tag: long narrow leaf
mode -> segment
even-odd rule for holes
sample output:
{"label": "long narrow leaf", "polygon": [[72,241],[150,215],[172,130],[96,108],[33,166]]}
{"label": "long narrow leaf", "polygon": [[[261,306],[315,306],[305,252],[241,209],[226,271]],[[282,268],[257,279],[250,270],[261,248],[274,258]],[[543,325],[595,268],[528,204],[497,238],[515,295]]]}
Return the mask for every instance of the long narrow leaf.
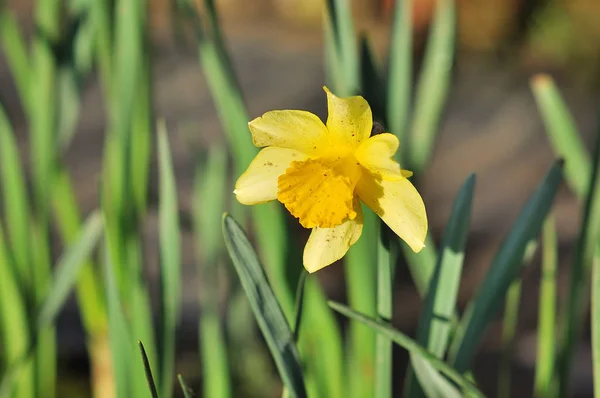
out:
{"label": "long narrow leaf", "polygon": [[464,329],[464,333],[458,334],[454,346],[457,350],[451,353],[451,362],[458,371],[463,372],[468,369],[478,346],[488,325],[500,308],[507,290],[512,282],[518,275],[522,266],[522,261],[528,242],[536,237],[551,206],[557,190],[562,179],[562,161],[557,161],[552,167],[524,207],[508,235],[496,255],[475,299],[470,304],[470,317],[463,317],[461,329]]}
{"label": "long narrow leaf", "polygon": [[412,72],[412,10],[413,0],[396,0],[395,4],[394,17],[391,34],[389,56],[389,62],[387,96],[387,124],[390,131],[397,135],[400,140],[401,148],[397,153],[398,158],[408,148],[405,144],[408,130],[407,126],[410,104]]}
{"label": "long narrow leaf", "polygon": [[218,300],[220,288],[220,257],[223,247],[222,238],[213,232],[220,228],[221,216],[224,210],[225,187],[227,179],[227,153],[223,147],[214,147],[209,150],[208,159],[202,164],[198,166],[194,191],[194,227],[197,249],[198,274],[202,284],[201,292],[198,298],[201,310],[199,318],[199,331],[200,349],[203,377],[203,385],[204,397],[226,398],[231,396],[231,379],[229,370],[228,351],[222,326]]}
{"label": "long narrow leaf", "polygon": [[3,373],[0,385],[0,397],[5,398],[14,396],[33,397],[35,389],[35,378],[33,362],[25,358],[28,353],[31,340],[26,302],[19,288],[19,283],[14,272],[2,227],[0,224],[0,280],[2,280],[2,289],[0,289],[0,336],[2,343],[2,363]]}
{"label": "long narrow leaf", "polygon": [[556,322],[557,288],[557,269],[558,261],[556,228],[554,216],[550,214],[544,224],[542,234],[542,243],[543,247],[542,258],[542,269],[540,293],[537,336],[538,336],[536,368],[534,386],[534,394],[536,398],[550,398],[552,394],[552,385],[555,366]]}
{"label": "long narrow leaf", "polygon": [[343,79],[339,79],[342,86],[335,88],[339,95],[346,96],[356,94],[360,87],[359,62],[358,55],[356,34],[353,20],[351,2],[348,0],[327,0],[326,4],[330,23],[333,28],[333,33],[335,48],[340,65],[339,71],[343,74]]}
{"label": "long narrow leaf", "polygon": [[176,327],[179,318],[181,302],[180,237],[178,213],[177,191],[166,127],[163,121],[158,126],[159,183],[160,187],[159,204],[159,228],[162,292],[163,320],[162,319],[163,329],[161,381],[161,397],[167,398],[172,396],[172,386],[175,374],[174,370],[175,358]]}
{"label": "long narrow leaf", "polygon": [[451,77],[451,73],[454,57],[456,31],[456,13],[454,0],[438,0],[436,4],[435,13],[427,46],[424,63],[417,85],[414,112],[414,116],[410,130],[407,157],[408,165],[417,175],[423,171],[432,155],[435,138],[439,129],[442,112],[449,92]]}
{"label": "long narrow leaf", "polygon": [[[456,303],[462,270],[466,243],[469,229],[473,195],[475,184],[475,175],[470,175],[465,182],[456,197],[451,214],[445,229],[439,257],[427,293],[423,310],[419,322],[418,336],[417,341],[440,359],[444,357],[448,346],[451,330],[451,320],[456,309]],[[411,357],[416,376],[419,380],[420,387],[414,378],[408,379],[406,394],[409,398],[423,395],[419,387],[427,388],[428,381],[421,378],[431,376],[432,372],[427,370],[427,366],[414,361],[420,362],[419,357]],[[436,391],[441,394],[448,388],[443,381]],[[421,367],[420,374],[414,365]],[[449,395],[453,392],[449,390]]]}
{"label": "long narrow leaf", "polygon": [[184,396],[184,398],[191,398],[193,397],[193,393],[191,389],[191,388],[188,387],[183,378],[181,374],[178,374],[178,378],[182,392]]}
{"label": "long narrow leaf", "polygon": [[530,82],[537,105],[542,117],[547,133],[556,155],[565,159],[565,178],[570,187],[580,199],[583,199],[586,193],[588,181],[587,179],[591,171],[590,157],[580,137],[579,131],[561,95],[552,78],[547,75],[535,75]]}
{"label": "long narrow leaf", "polygon": [[592,284],[591,307],[591,332],[592,348],[593,370],[594,396],[600,396],[600,246],[598,246],[593,260],[592,273]]}
{"label": "long narrow leaf", "polygon": [[30,248],[30,212],[25,182],[25,176],[20,161],[19,153],[11,125],[2,107],[0,105],[0,168],[2,180],[2,195],[4,207],[4,214],[13,261],[14,270],[20,289],[23,293],[31,293],[33,273],[31,262],[32,258]]}
{"label": "long narrow leaf", "polygon": [[263,269],[255,253],[240,226],[229,215],[224,215],[223,222],[223,229],[226,246],[247,296],[256,319],[268,345],[283,381],[286,387],[294,397],[305,397],[306,393],[298,353],[292,332],[281,309],[280,305],[272,291]]}
{"label": "long narrow leaf", "polygon": [[[522,280],[518,277],[510,286],[506,294],[502,332],[502,353],[499,367],[497,396],[500,398],[509,398],[511,395],[511,366],[517,325],[518,321],[522,289]],[[525,252],[524,261],[524,265],[530,264],[533,256],[537,248],[537,241],[531,241]]]}
{"label": "long narrow leaf", "polygon": [[470,381],[459,372],[434,355],[404,334],[389,326],[387,323],[376,320],[363,314],[357,312],[343,305],[333,302],[328,302],[331,307],[343,315],[363,323],[371,328],[375,331],[384,335],[413,354],[419,355],[428,362],[432,366],[458,385],[467,393],[471,394],[475,397],[485,397]]}
{"label": "long narrow leaf", "polygon": [[75,244],[70,247],[58,261],[56,268],[56,272],[50,292],[44,301],[39,311],[37,322],[38,327],[42,327],[49,326],[55,319],[72,289],[77,279],[79,272],[96,245],[103,232],[103,221],[99,211],[94,211],[87,219]]}
{"label": "long narrow leaf", "polygon": [[5,9],[0,12],[0,35],[3,52],[6,57],[9,68],[16,85],[21,102],[26,114],[30,111],[30,97],[31,96],[29,84],[31,76],[31,69],[25,40],[19,26],[14,14]]}
{"label": "long narrow leaf", "polygon": [[[393,311],[392,307],[393,299],[393,288],[394,260],[390,253],[390,246],[391,242],[388,228],[381,221],[378,243],[377,272],[377,315],[380,320],[391,322]],[[382,398],[392,398],[392,341],[379,333],[376,337],[375,383],[375,397]]]}
{"label": "long narrow leaf", "polygon": [[600,124],[599,126],[593,156],[593,167],[589,176],[588,189],[586,196],[574,260],[571,269],[569,292],[561,321],[562,332],[559,357],[557,367],[560,393],[564,396],[568,395],[571,369],[577,341],[579,340],[582,328],[587,318],[589,282],[595,249],[600,243]]}
{"label": "long narrow leaf", "polygon": [[138,340],[138,343],[145,371],[147,381],[150,392],[152,398],[158,398],[159,396],[157,390],[156,384],[153,377],[151,368],[148,357],[145,350],[142,342]]}

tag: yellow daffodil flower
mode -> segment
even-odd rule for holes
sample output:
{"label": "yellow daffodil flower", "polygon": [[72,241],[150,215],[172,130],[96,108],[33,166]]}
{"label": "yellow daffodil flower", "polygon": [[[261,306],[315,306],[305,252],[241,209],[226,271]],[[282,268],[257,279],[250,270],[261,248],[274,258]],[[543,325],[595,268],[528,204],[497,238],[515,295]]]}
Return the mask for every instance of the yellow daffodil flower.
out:
{"label": "yellow daffodil flower", "polygon": [[401,169],[393,157],[399,146],[396,135],[385,133],[371,136],[373,122],[371,108],[362,96],[339,98],[323,87],[327,95],[328,115],[326,126],[315,114],[299,110],[273,110],[248,123],[254,144],[262,149],[236,183],[234,193],[241,204],[252,205],[277,200],[282,203],[303,227],[313,229],[303,253],[304,267],[312,273],[342,258],[362,234],[363,218],[360,200],[370,208],[401,238],[417,253],[422,249],[427,231],[427,216],[422,198],[408,179],[413,173]]}

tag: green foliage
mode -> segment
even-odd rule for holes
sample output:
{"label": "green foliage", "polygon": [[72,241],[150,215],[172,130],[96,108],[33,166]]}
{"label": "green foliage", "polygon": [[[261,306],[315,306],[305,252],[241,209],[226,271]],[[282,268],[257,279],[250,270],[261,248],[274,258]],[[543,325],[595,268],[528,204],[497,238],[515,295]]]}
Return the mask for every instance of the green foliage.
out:
{"label": "green foliage", "polygon": [[[592,304],[591,330],[595,389],[600,392],[600,318],[596,315],[600,296],[600,135],[591,156],[582,142],[579,131],[559,91],[549,76],[535,76],[530,84],[555,154],[565,160],[564,172],[569,187],[584,206],[569,285],[561,312],[557,313],[558,244],[551,203],[562,180],[563,162],[557,160],[523,209],[495,257],[477,293],[462,314],[456,308],[474,195],[475,175],[469,176],[457,195],[438,250],[431,232],[417,255],[366,208],[363,235],[345,257],[345,289],[350,307],[329,302],[317,275],[309,275],[302,269],[300,248],[279,203],[262,204],[249,209],[234,201],[231,207],[231,180],[243,173],[259,150],[253,145],[247,122],[251,119],[227,46],[214,0],[177,2],[178,21],[192,28],[198,55],[228,146],[209,148],[208,155],[198,162],[193,196],[192,225],[200,285],[198,343],[204,396],[228,398],[245,392],[236,382],[250,380],[249,395],[272,396],[278,389],[270,372],[273,362],[283,384],[283,397],[392,397],[394,385],[402,384],[407,397],[484,396],[470,372],[485,331],[504,304],[503,356],[498,378],[500,396],[510,396],[510,364],[520,302],[520,273],[543,231],[535,397],[567,396],[574,352]],[[114,392],[115,397],[175,396],[176,374],[184,397],[194,395],[176,369],[177,332],[182,310],[182,236],[186,219],[181,216],[170,138],[164,121],[159,122],[154,135],[152,59],[148,44],[148,3],[141,0],[58,0],[36,1],[33,14],[36,29],[28,43],[14,15],[5,8],[0,9],[0,43],[28,124],[28,158],[22,157],[9,117],[0,106],[0,397],[54,397],[58,374],[55,322],[74,290],[88,345],[93,396]],[[325,79],[337,96],[363,95],[370,103],[375,119],[401,139],[397,160],[415,172],[417,187],[435,153],[435,143],[451,86],[451,73],[455,57],[456,11],[453,0],[437,1],[413,95],[413,0],[396,0],[392,21],[389,50],[381,64],[363,32],[358,39],[350,0],[327,0],[325,21]],[[76,135],[85,82],[97,72],[102,89],[106,124],[99,206],[84,219],[65,158]],[[415,340],[393,328],[394,272],[403,257],[423,302]],[[158,211],[158,245],[150,256],[159,256],[159,287],[155,302],[146,276],[146,243],[142,229],[149,214]],[[403,382],[394,381],[392,343],[396,343],[408,351],[410,360]],[[153,156],[157,158],[158,201],[156,210],[149,194]],[[238,278],[231,278],[226,251],[233,263]],[[333,309],[350,320],[341,323]]]}

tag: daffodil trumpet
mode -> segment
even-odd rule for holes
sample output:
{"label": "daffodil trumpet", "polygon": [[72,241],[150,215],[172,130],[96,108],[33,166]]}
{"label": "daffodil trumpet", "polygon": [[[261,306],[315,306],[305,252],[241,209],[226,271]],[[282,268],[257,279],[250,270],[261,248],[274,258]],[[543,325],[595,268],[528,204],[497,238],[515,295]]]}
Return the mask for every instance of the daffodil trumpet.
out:
{"label": "daffodil trumpet", "polygon": [[253,143],[261,149],[246,171],[237,180],[234,192],[238,201],[246,205],[260,204],[275,200],[281,202],[303,227],[313,229],[303,252],[303,264],[307,271],[312,273],[342,258],[361,235],[363,226],[363,214],[360,202],[372,209],[415,253],[423,249],[428,225],[425,207],[421,196],[408,179],[413,173],[402,169],[394,157],[399,145],[398,137],[390,133],[371,135],[373,124],[372,112],[366,100],[359,95],[340,99],[324,87],[327,97],[328,117],[325,125],[315,114],[300,110],[278,110],[270,111],[248,123]]}

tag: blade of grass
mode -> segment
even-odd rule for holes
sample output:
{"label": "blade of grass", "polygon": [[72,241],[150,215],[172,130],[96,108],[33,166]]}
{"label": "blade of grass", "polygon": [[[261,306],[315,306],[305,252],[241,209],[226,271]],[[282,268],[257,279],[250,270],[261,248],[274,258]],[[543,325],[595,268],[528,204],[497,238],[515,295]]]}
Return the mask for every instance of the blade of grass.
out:
{"label": "blade of grass", "polygon": [[580,137],[578,129],[560,93],[553,80],[549,75],[541,74],[534,76],[529,82],[545,126],[546,132],[556,154],[565,159],[565,175],[566,181],[575,194],[581,199],[585,197],[588,181],[587,179],[591,172],[590,157]]}
{"label": "blade of grass", "polygon": [[145,350],[142,342],[138,340],[138,343],[143,363],[149,390],[152,398],[158,398],[159,396],[156,385],[152,373],[149,360]]}
{"label": "blade of grass", "polygon": [[297,349],[293,339],[293,335],[282,311],[280,305],[272,291],[263,269],[255,253],[239,225],[228,215],[223,216],[223,229],[226,246],[248,298],[256,319],[272,354],[284,384],[294,397],[305,397],[306,393]]}
{"label": "blade of grass", "polygon": [[522,210],[508,235],[499,249],[482,284],[476,296],[469,305],[469,317],[462,317],[460,328],[464,329],[464,333],[457,334],[453,343],[453,349],[450,354],[451,364],[460,372],[467,371],[477,348],[489,323],[500,308],[505,295],[510,285],[518,275],[522,267],[522,261],[528,242],[535,239],[550,208],[557,190],[562,179],[562,161],[558,160],[551,168],[530,198]]}
{"label": "blade of grass", "polygon": [[300,275],[296,291],[296,301],[295,318],[293,330],[294,336],[294,340],[297,342],[299,338],[300,327],[302,319],[304,302],[304,298],[305,284],[308,274],[304,269]]}
{"label": "blade of grass", "polygon": [[193,397],[193,393],[191,389],[191,388],[188,387],[183,378],[181,374],[178,374],[178,378],[182,391],[184,398],[191,398]]}
{"label": "blade of grass", "polygon": [[180,312],[181,302],[180,237],[178,211],[177,191],[166,127],[164,121],[158,123],[159,191],[159,224],[160,254],[162,293],[162,306],[163,314],[162,325],[163,329],[161,381],[161,397],[168,398],[172,396],[172,385],[174,377],[176,330]]}
{"label": "blade of grass", "polygon": [[305,282],[304,305],[304,318],[300,326],[298,345],[303,358],[306,362],[305,371],[305,380],[310,397],[344,398],[348,396],[350,388],[345,370],[346,363],[344,359],[342,336],[333,312],[327,304],[326,296],[317,279],[309,276]]}
{"label": "blade of grass", "polygon": [[30,244],[30,231],[29,226],[30,212],[25,181],[25,176],[20,162],[20,158],[12,127],[2,107],[0,105],[0,166],[2,181],[2,189],[4,209],[4,214],[13,261],[15,276],[18,282],[18,289],[24,294],[31,294],[32,284],[32,272]]}
{"label": "blade of grass", "polygon": [[119,246],[116,240],[120,236],[110,229],[110,225],[105,215],[104,222],[105,230],[104,267],[103,266],[105,280],[109,334],[112,359],[113,375],[115,383],[114,388],[117,397],[126,397],[131,396],[132,359],[129,349],[129,343],[126,319],[121,305],[121,301],[114,268],[115,266],[112,259],[115,255],[115,251]]}
{"label": "blade of grass", "polygon": [[556,229],[554,216],[550,214],[544,224],[542,232],[542,269],[538,316],[537,349],[537,357],[534,384],[534,397],[539,398],[550,398],[553,394],[553,381],[555,362],[555,343],[557,288],[557,277],[558,255]]}
{"label": "blade of grass", "polygon": [[[35,94],[35,101],[31,100],[28,105],[29,131],[30,135],[29,146],[30,152],[35,220],[32,233],[33,255],[32,263],[34,267],[33,275],[35,299],[35,304],[39,305],[43,299],[51,282],[49,236],[49,207],[51,199],[52,178],[56,163],[57,117],[57,103],[55,99],[57,84],[57,61],[53,47],[59,42],[61,25],[61,0],[48,0],[35,3],[34,18],[36,29],[36,34],[33,39],[29,88],[31,98]],[[49,398],[54,398],[56,391],[56,343],[54,329],[45,327],[38,332],[35,358],[36,366],[37,392]]]}
{"label": "blade of grass", "polygon": [[[390,232],[383,222],[380,222],[378,245],[377,264],[377,318],[382,321],[390,322],[393,314],[393,285],[394,265],[392,257],[390,255]],[[375,380],[375,397],[382,398],[392,398],[392,341],[379,333],[376,337]]]}
{"label": "blade of grass", "polygon": [[[294,336],[294,341],[298,344],[300,328],[302,318],[304,297],[305,284],[308,274],[304,269],[300,274],[299,278],[296,291],[296,304],[294,325],[292,329]],[[282,393],[282,398],[291,397],[289,392],[284,386]]]}
{"label": "blade of grass", "polygon": [[592,283],[591,306],[591,331],[592,349],[593,371],[594,396],[600,396],[600,315],[600,309],[599,305],[600,297],[600,246],[596,246],[596,251],[593,259],[592,272]]}
{"label": "blade of grass", "polygon": [[387,125],[391,132],[397,135],[402,146],[396,155],[399,159],[405,148],[409,149],[405,145],[408,129],[408,115],[412,85],[412,29],[412,0],[396,0],[394,8],[394,14],[390,41],[387,98]]}
{"label": "blade of grass", "polygon": [[[209,0],[204,0],[203,4],[209,11],[209,23],[212,28],[212,38],[202,30],[202,25],[193,5],[188,0],[183,0],[181,7],[183,13],[191,20],[197,37],[200,61],[203,70],[225,134],[231,147],[234,161],[234,168],[236,175],[241,175],[257,153],[257,148],[253,145],[248,128],[249,117],[243,99],[240,87],[224,43],[218,21],[214,3]],[[287,236],[282,210],[273,203],[252,206],[252,216],[260,250],[270,274],[275,292],[289,321],[293,320],[293,292],[287,276],[286,262]],[[242,211],[239,203],[234,202],[233,212],[243,217],[244,211]],[[243,224],[244,218],[240,218]]]}
{"label": "blade of grass", "polygon": [[[362,239],[351,247],[346,257],[346,280],[349,304],[357,310],[372,316],[376,314],[376,301],[373,292],[376,288],[375,261],[377,254],[376,250],[377,244],[376,240],[377,232],[377,218],[371,210],[363,206],[364,222]],[[349,345],[347,349],[348,361],[349,393],[356,398],[372,395],[375,388],[375,379],[372,371],[366,373],[365,369],[375,369],[375,335],[372,330],[357,322],[351,322],[349,328]]]}
{"label": "blade of grass", "polygon": [[340,93],[337,95],[346,96],[356,94],[360,88],[360,75],[356,36],[353,19],[351,2],[347,0],[327,0],[327,13],[330,23],[333,28],[333,42],[335,46],[336,55],[340,66],[339,72],[343,73],[343,79],[339,79],[343,86],[334,88]]}
{"label": "blade of grass", "polygon": [[400,244],[403,254],[406,259],[412,279],[421,297],[425,297],[432,277],[434,273],[437,260],[438,257],[436,251],[435,243],[429,231],[425,240],[425,247],[418,253],[414,253],[407,244],[400,242]]}
{"label": "blade of grass", "polygon": [[[23,361],[28,351],[31,338],[28,319],[27,306],[22,293],[19,288],[19,282],[15,274],[4,235],[2,226],[0,224],[0,280],[2,280],[2,289],[0,289],[0,336],[2,343],[2,357],[0,357],[3,371],[2,380],[0,384],[0,397],[4,398],[13,397],[35,397],[35,383],[34,362],[30,359]],[[15,374],[17,366],[21,368],[19,375]]]}
{"label": "blade of grass", "polygon": [[[84,327],[87,333],[97,338],[101,335],[105,335],[107,326],[106,303],[101,276],[97,271],[96,264],[88,257],[82,266],[76,286],[77,298]],[[62,240],[67,247],[74,244],[78,238],[82,227],[82,223],[73,187],[66,169],[60,165],[57,169],[53,191],[53,209],[58,229]]]}
{"label": "blade of grass", "polygon": [[203,380],[203,386],[204,396],[219,398],[231,397],[231,379],[227,355],[228,351],[221,322],[218,300],[220,288],[219,271],[219,259],[223,245],[219,235],[214,233],[220,226],[221,220],[220,216],[224,210],[225,185],[227,180],[227,151],[221,147],[212,147],[209,151],[208,158],[204,164],[198,166],[194,191],[194,229],[196,238],[198,271],[202,285],[201,293],[198,298],[201,310],[199,320],[199,335]]}
{"label": "blade of grass", "polygon": [[[502,334],[502,354],[499,367],[497,397],[501,398],[504,397],[511,398],[511,364],[514,347],[514,341],[518,319],[522,288],[522,279],[518,277],[510,286],[507,292],[505,301]],[[531,241],[529,246],[525,251],[523,262],[525,267],[531,263],[532,258],[537,248],[537,241]]]}
{"label": "blade of grass", "polygon": [[103,232],[102,218],[98,211],[94,211],[88,218],[83,226],[75,243],[67,249],[63,255],[58,261],[56,267],[56,272],[50,292],[40,307],[37,319],[37,327],[43,327],[50,326],[53,322],[65,302],[73,287],[81,269],[85,265],[85,261],[91,254]]}
{"label": "blade of grass", "polygon": [[[475,175],[471,173],[459,191],[454,202],[451,214],[445,229],[439,256],[425,298],[424,307],[419,322],[417,341],[437,357],[442,359],[447,351],[458,294],[464,258],[464,253],[468,235],[475,183]],[[406,397],[418,397],[423,395],[423,387],[429,396],[446,392],[450,395],[454,393],[434,371],[418,357],[411,356],[411,362],[416,371],[412,377],[409,371],[406,380],[405,393]],[[434,390],[428,389],[428,381],[422,377],[432,377],[441,383],[433,385]]]}
{"label": "blade of grass", "polygon": [[30,89],[29,85],[31,74],[30,62],[28,56],[26,43],[14,14],[7,10],[0,11],[0,36],[3,52],[6,58],[10,72],[14,80],[20,100],[26,114],[29,114],[30,106]]}
{"label": "blade of grass", "polygon": [[131,117],[131,144],[129,157],[131,162],[131,192],[138,219],[142,219],[145,214],[147,204],[150,163],[152,152],[152,124],[151,120],[152,112],[152,94],[150,84],[151,65],[149,55],[144,52],[142,65],[138,77],[139,81],[136,87],[137,92],[133,106],[133,113]]}
{"label": "blade of grass", "polygon": [[361,95],[366,99],[370,106],[372,111],[374,120],[378,120],[387,126],[386,119],[385,100],[386,88],[381,78],[381,74],[379,66],[378,66],[370,48],[366,35],[362,35],[360,43],[361,47],[360,60],[361,58]]}
{"label": "blade of grass", "polygon": [[599,126],[593,156],[593,168],[589,175],[588,190],[586,196],[576,250],[570,275],[570,282],[569,291],[560,323],[562,335],[559,346],[560,350],[557,366],[560,396],[569,396],[569,383],[571,375],[573,358],[577,343],[581,337],[581,330],[587,318],[588,302],[589,296],[585,293],[588,292],[590,276],[594,253],[596,246],[600,244],[600,124]]}
{"label": "blade of grass", "polygon": [[384,335],[411,353],[421,356],[424,359],[432,366],[458,385],[467,393],[475,397],[485,397],[470,381],[459,372],[434,355],[404,334],[391,327],[386,323],[364,315],[336,302],[329,302],[330,307],[345,316],[353,319],[365,324],[375,331]]}
{"label": "blade of grass", "polygon": [[417,174],[423,172],[431,157],[443,110],[450,89],[452,65],[454,58],[456,32],[456,19],[455,0],[437,0],[422,70],[417,83],[413,118],[410,130],[406,155],[409,168]]}
{"label": "blade of grass", "polygon": [[411,353],[410,358],[412,369],[417,380],[419,380],[424,391],[420,391],[419,394],[424,394],[429,398],[458,398],[463,396],[454,385],[443,376],[426,360],[419,356]]}

